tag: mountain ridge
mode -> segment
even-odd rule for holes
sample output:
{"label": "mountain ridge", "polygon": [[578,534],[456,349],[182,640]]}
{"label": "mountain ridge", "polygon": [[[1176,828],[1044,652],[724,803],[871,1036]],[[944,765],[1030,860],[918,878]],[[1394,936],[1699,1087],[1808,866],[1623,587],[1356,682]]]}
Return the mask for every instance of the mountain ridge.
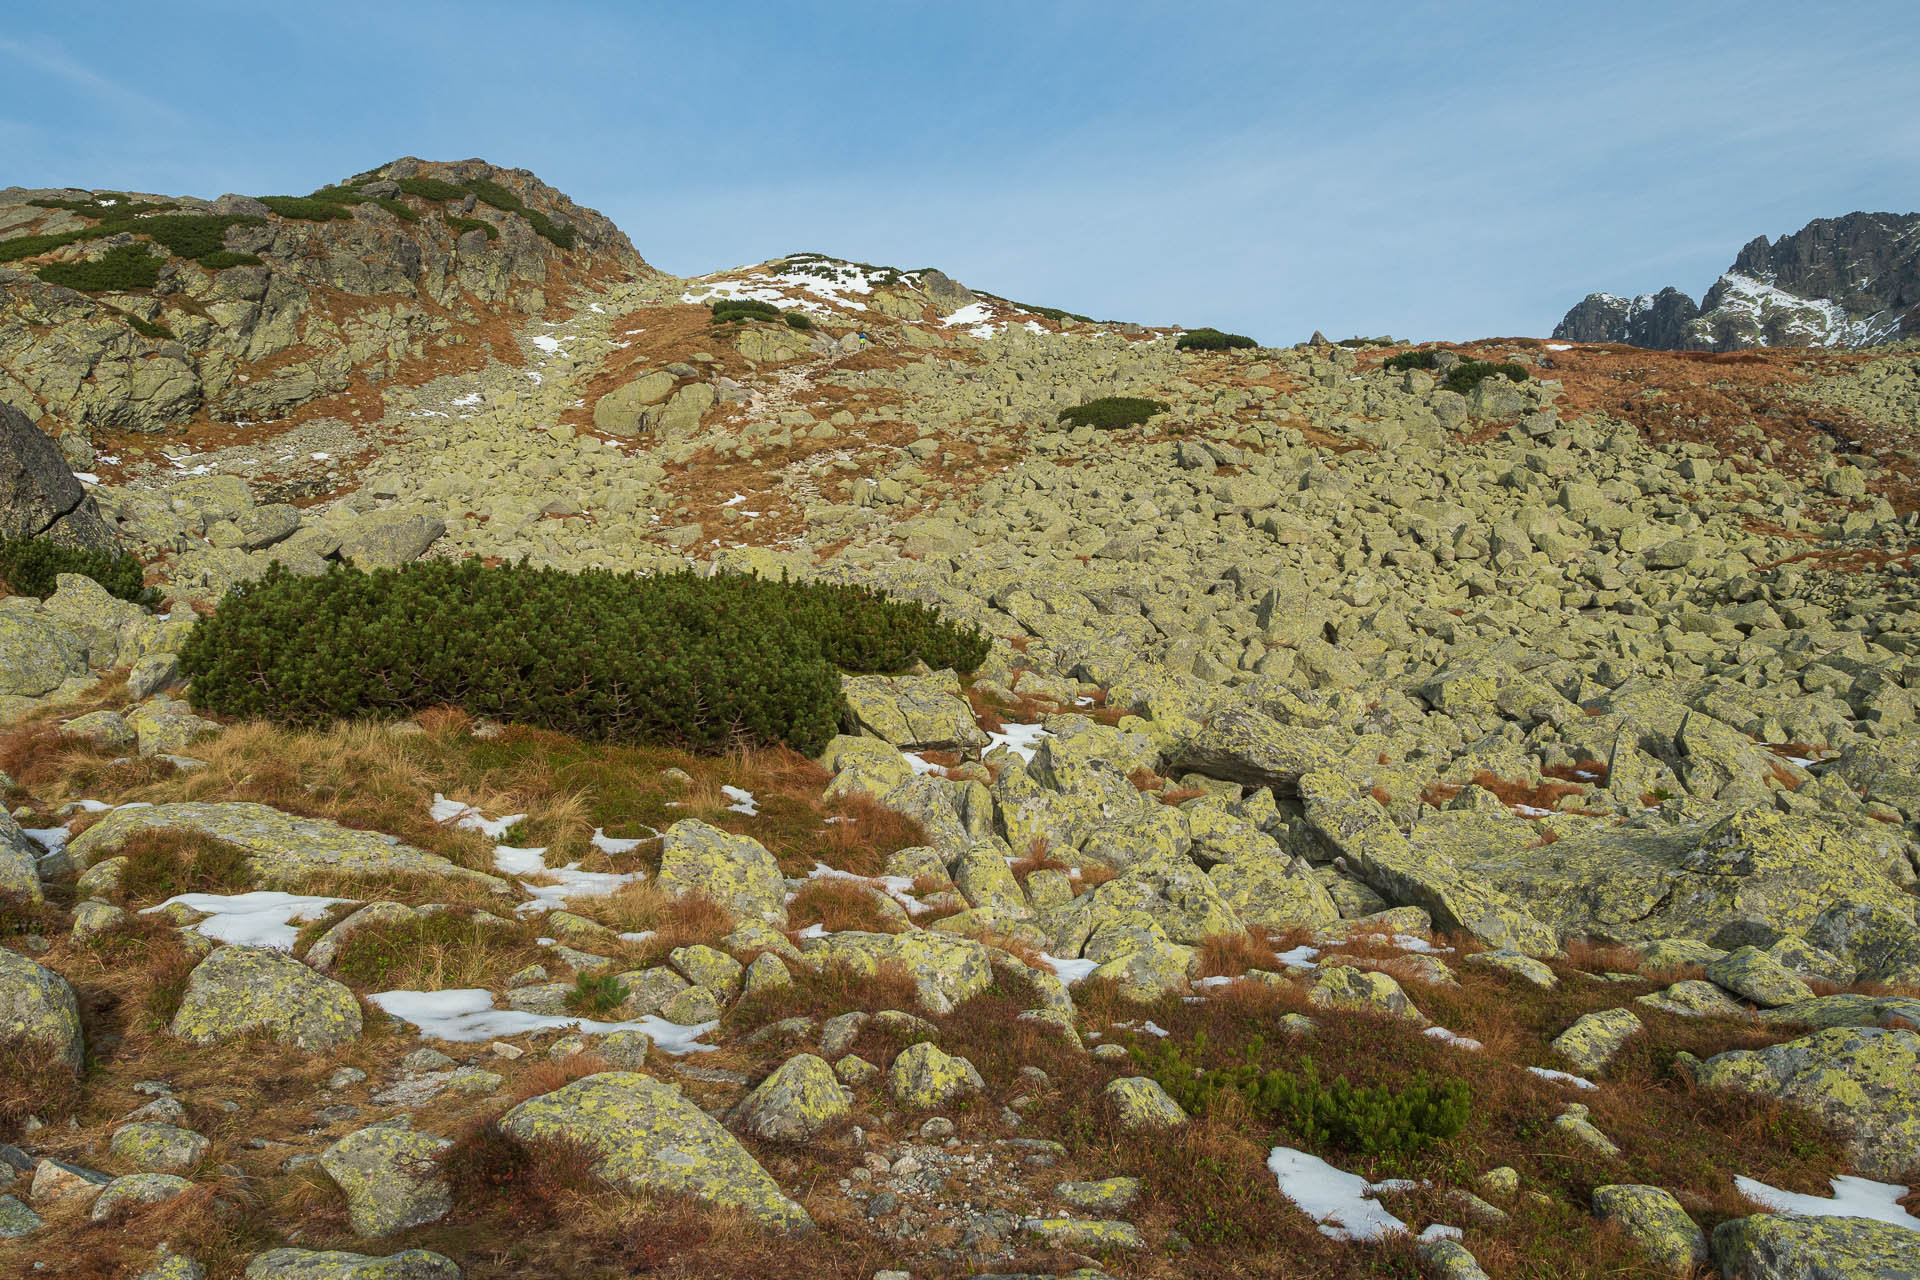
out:
{"label": "mountain ridge", "polygon": [[1698,303],[1674,287],[1629,299],[1606,293],[1591,293],[1568,312],[1551,334],[1556,339],[1587,342],[1618,342],[1655,349],[1728,351],[1757,346],[1866,347],[1920,333],[1920,214],[1854,212],[1837,219],[1814,219],[1798,231],[1770,241],[1764,234],[1749,241]]}

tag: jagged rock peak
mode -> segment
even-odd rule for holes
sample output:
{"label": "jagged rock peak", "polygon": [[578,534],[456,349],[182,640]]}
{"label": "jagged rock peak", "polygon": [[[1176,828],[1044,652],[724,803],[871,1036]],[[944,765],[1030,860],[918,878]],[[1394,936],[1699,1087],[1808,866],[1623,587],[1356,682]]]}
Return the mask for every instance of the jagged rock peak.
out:
{"label": "jagged rock peak", "polygon": [[1920,215],[1854,212],[1837,219],[1816,219],[1795,233],[1771,241],[1762,235],[1748,242],[1695,308],[1689,297],[1672,288],[1630,300],[1594,293],[1575,306],[1554,330],[1554,337],[1571,341],[1618,342],[1659,349],[1729,350],[1758,346],[1866,347],[1920,332]]}

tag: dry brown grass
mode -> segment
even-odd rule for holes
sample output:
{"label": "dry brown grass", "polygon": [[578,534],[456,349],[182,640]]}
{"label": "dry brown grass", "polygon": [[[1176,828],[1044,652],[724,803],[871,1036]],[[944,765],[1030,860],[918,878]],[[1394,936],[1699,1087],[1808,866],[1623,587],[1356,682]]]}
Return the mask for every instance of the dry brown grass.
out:
{"label": "dry brown grass", "polygon": [[665,893],[647,880],[625,885],[609,896],[581,900],[579,904],[597,922],[619,933],[652,931],[656,935],[644,944],[648,954],[662,954],[679,946],[716,943],[735,929],[737,922],[724,907],[703,895],[689,894],[677,897]]}
{"label": "dry brown grass", "polygon": [[844,879],[823,877],[809,880],[788,905],[789,936],[813,924],[820,924],[832,932],[851,930],[891,933],[903,931],[904,926],[897,916],[884,910],[879,903],[883,893],[878,887]]}

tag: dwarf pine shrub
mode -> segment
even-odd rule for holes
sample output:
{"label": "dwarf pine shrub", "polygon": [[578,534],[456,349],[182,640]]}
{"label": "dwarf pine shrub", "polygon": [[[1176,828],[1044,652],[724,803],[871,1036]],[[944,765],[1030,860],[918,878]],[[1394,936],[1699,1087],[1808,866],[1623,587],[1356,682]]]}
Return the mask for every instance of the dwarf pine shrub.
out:
{"label": "dwarf pine shrub", "polygon": [[309,726],[358,715],[404,715],[441,705],[587,738],[720,750],[739,742],[786,745],[816,755],[836,730],[842,708],[838,670],[899,671],[919,661],[970,671],[985,659],[987,636],[946,621],[928,606],[891,600],[865,588],[766,580],[746,574],[700,579],[689,572],[652,576],[435,560],[369,574],[346,568],[304,579],[275,568],[257,582],[236,587],[212,617],[199,620],[180,654],[197,705],[214,711]]}
{"label": "dwarf pine shrub", "polygon": [[149,604],[157,594],[144,586],[141,565],[133,556],[120,552],[106,552],[57,544],[42,538],[0,539],[0,577],[14,593],[45,599],[57,589],[57,575],[72,572],[92,579],[114,596],[134,603]]}
{"label": "dwarf pine shrub", "polygon": [[422,176],[398,180],[398,185],[404,194],[432,201],[445,201],[463,198],[467,191],[460,185],[435,178]]}
{"label": "dwarf pine shrub", "polygon": [[35,274],[44,281],[82,292],[139,290],[153,288],[166,259],[154,254],[146,244],[114,246],[98,259],[73,262],[52,263],[40,268]]}
{"label": "dwarf pine shrub", "polygon": [[810,331],[814,326],[811,318],[803,312],[797,311],[787,311],[782,317],[788,326],[797,330]]}
{"label": "dwarf pine shrub", "polygon": [[1250,349],[1258,345],[1253,338],[1244,335],[1227,333],[1211,327],[1203,327],[1183,334],[1176,342],[1176,350],[1212,351],[1234,349]]}
{"label": "dwarf pine shrub", "polygon": [[261,202],[274,213],[289,219],[321,222],[347,219],[352,216],[348,208],[336,201],[311,197],[277,196],[260,197]]}
{"label": "dwarf pine shrub", "polygon": [[481,231],[488,241],[498,240],[499,231],[492,223],[481,219],[467,218],[445,213],[444,220],[457,236],[469,231]]}
{"label": "dwarf pine shrub", "polygon": [[1424,349],[1405,351],[1390,357],[1383,363],[1383,368],[1389,371],[1400,371],[1411,369],[1431,370],[1435,367],[1439,353],[1439,349],[1428,348]]}
{"label": "dwarf pine shrub", "polygon": [[1509,362],[1498,363],[1478,360],[1464,360],[1449,371],[1442,385],[1445,389],[1466,395],[1489,377],[1503,376],[1515,383],[1526,381],[1530,376],[1528,370],[1520,364]]}
{"label": "dwarf pine shrub", "polygon": [[712,321],[716,324],[754,320],[775,320],[780,318],[780,311],[772,303],[751,299],[724,299],[711,304]]}
{"label": "dwarf pine shrub", "polygon": [[1435,1082],[1420,1072],[1398,1091],[1384,1086],[1354,1086],[1343,1076],[1325,1084],[1311,1060],[1297,1073],[1278,1068],[1264,1072],[1256,1061],[1265,1044],[1257,1035],[1244,1047],[1243,1060],[1228,1067],[1204,1069],[1198,1064],[1206,1048],[1204,1033],[1188,1049],[1164,1040],[1145,1050],[1134,1048],[1134,1057],[1172,1097],[1191,1113],[1203,1113],[1225,1091],[1237,1092],[1256,1115],[1283,1126],[1308,1149],[1337,1149],[1361,1155],[1411,1156],[1430,1145],[1457,1136],[1470,1117],[1471,1094],[1467,1082],[1455,1078]]}
{"label": "dwarf pine shrub", "polygon": [[1102,397],[1061,411],[1057,420],[1076,426],[1089,426],[1104,430],[1113,430],[1145,424],[1153,415],[1167,412],[1169,407],[1166,403],[1151,399],[1138,397]]}

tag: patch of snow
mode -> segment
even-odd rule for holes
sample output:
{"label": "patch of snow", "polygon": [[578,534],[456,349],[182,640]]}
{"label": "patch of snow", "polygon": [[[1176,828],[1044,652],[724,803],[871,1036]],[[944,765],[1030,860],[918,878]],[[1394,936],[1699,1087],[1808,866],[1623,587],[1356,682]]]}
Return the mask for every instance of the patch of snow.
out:
{"label": "patch of snow", "polygon": [[729,811],[740,813],[746,816],[757,816],[758,812],[756,799],[750,791],[730,785],[724,785],[720,788],[723,795],[732,802],[727,807]]}
{"label": "patch of snow", "polygon": [[1547,343],[1545,348],[1551,351],[1565,351],[1573,349],[1573,344],[1551,343]]}
{"label": "patch of snow", "polygon": [[1099,962],[1082,958],[1059,958],[1041,951],[1038,958],[1053,970],[1056,975],[1066,984],[1071,985],[1088,977],[1099,968]]}
{"label": "patch of snow", "polygon": [[479,406],[482,402],[483,398],[480,392],[475,391],[451,401],[451,405],[459,407]]}
{"label": "patch of snow", "polygon": [[558,354],[564,351],[564,342],[572,339],[573,335],[562,335],[558,337],[547,335],[537,335],[530,340],[531,344],[550,355]]}
{"label": "patch of snow", "polygon": [[1549,816],[1555,811],[1530,805],[1517,803],[1512,806],[1513,811],[1523,816],[1530,817],[1542,817]]}
{"label": "patch of snow", "polygon": [[942,319],[940,323],[943,327],[972,326],[993,320],[993,312],[986,302],[976,301],[960,308]]}
{"label": "patch of snow", "polygon": [[743,503],[749,500],[747,495],[737,493],[721,504],[724,507],[732,507]]}
{"label": "patch of snow", "polygon": [[1529,1066],[1525,1069],[1539,1077],[1550,1081],[1569,1085],[1582,1090],[1593,1090],[1599,1088],[1594,1082],[1579,1076],[1553,1069]]}
{"label": "patch of snow", "polygon": [[1319,1231],[1333,1239],[1351,1241],[1376,1240],[1390,1234],[1407,1232],[1406,1224],[1367,1196],[1372,1188],[1363,1177],[1339,1170],[1311,1154],[1279,1145],[1268,1156],[1267,1168],[1277,1178],[1280,1191],[1319,1224]]}
{"label": "patch of snow", "polygon": [[652,1015],[625,1022],[603,1022],[581,1017],[546,1015],[494,1008],[492,993],[480,988],[426,992],[401,990],[373,994],[367,998],[385,1012],[417,1027],[423,1037],[459,1042],[478,1042],[548,1028],[569,1028],[590,1036],[635,1029],[648,1035],[655,1049],[674,1056],[713,1050],[714,1046],[698,1043],[699,1038],[719,1025],[717,1020],[690,1025],[675,1024]]}
{"label": "patch of snow", "polygon": [[1430,1242],[1440,1239],[1448,1239],[1459,1240],[1464,1237],[1461,1228],[1436,1223],[1431,1224],[1420,1232],[1417,1237],[1421,1242]]}
{"label": "patch of snow", "polygon": [[463,802],[451,800],[436,791],[430,809],[430,817],[442,825],[452,820],[457,828],[479,831],[498,842],[514,824],[526,819],[526,814],[515,814],[496,819],[487,819],[476,808]]}
{"label": "patch of snow", "polygon": [[75,478],[86,484],[94,486],[98,486],[101,482],[100,478],[97,474],[85,472],[72,472]]}
{"label": "patch of snow", "polygon": [[208,938],[228,944],[260,947],[290,952],[299,934],[293,923],[320,919],[332,906],[357,900],[262,891],[254,891],[233,895],[194,893],[176,895],[140,913],[149,915],[176,903],[208,916],[193,927]]}
{"label": "patch of snow", "polygon": [[1315,958],[1320,954],[1317,948],[1304,944],[1286,952],[1276,953],[1276,961],[1289,968],[1306,969],[1314,969],[1318,967]]}
{"label": "patch of snow", "polygon": [[47,857],[61,852],[70,838],[70,833],[65,826],[39,829],[22,829],[25,835],[43,847]]}
{"label": "patch of snow", "polygon": [[330,454],[322,452],[310,453],[310,459],[316,461],[323,461],[330,460]]}
{"label": "patch of snow", "polygon": [[600,303],[590,303],[587,308],[593,312],[599,314],[607,314]]}
{"label": "patch of snow", "polygon": [[1749,1200],[1770,1210],[1804,1216],[1851,1217],[1887,1222],[1913,1231],[1920,1231],[1920,1219],[1906,1212],[1898,1203],[1909,1191],[1908,1187],[1874,1181],[1855,1176],[1843,1175],[1830,1179],[1835,1194],[1830,1198],[1783,1191],[1753,1179],[1737,1175],[1734,1179],[1736,1189]]}
{"label": "patch of snow", "polygon": [[920,776],[944,772],[943,767],[927,761],[917,753],[903,750],[901,754],[916,776]]}
{"label": "patch of snow", "polygon": [[543,382],[543,377],[539,372],[528,370],[525,375],[537,385]]}
{"label": "patch of snow", "polygon": [[802,939],[814,939],[826,937],[829,932],[823,923],[816,923],[799,930],[796,936]]}
{"label": "patch of snow", "polygon": [[988,750],[1005,746],[1026,761],[1031,761],[1038,744],[1043,738],[1051,736],[1040,724],[1009,723],[1004,725],[1001,732],[989,732],[990,744]]}
{"label": "patch of snow", "polygon": [[611,855],[615,855],[627,853],[652,839],[660,838],[656,830],[650,837],[629,839],[608,837],[601,828],[596,827],[589,841],[596,848]]}
{"label": "patch of snow", "polygon": [[656,936],[657,931],[653,930],[621,932],[617,936],[623,941],[635,944],[645,942]]}
{"label": "patch of snow", "polygon": [[1457,1048],[1473,1051],[1484,1049],[1483,1043],[1472,1038],[1458,1035],[1443,1027],[1437,1025],[1426,1028],[1423,1033],[1429,1037],[1443,1041]]}

